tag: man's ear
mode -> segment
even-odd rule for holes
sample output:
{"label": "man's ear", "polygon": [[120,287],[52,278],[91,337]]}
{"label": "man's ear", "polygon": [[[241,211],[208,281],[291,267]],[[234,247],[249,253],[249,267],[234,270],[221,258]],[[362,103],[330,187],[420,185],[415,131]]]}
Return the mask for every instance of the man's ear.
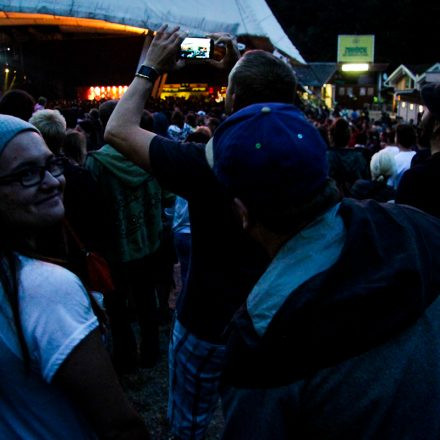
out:
{"label": "man's ear", "polygon": [[235,112],[236,102],[236,93],[233,93],[231,97],[231,109],[232,113]]}
{"label": "man's ear", "polygon": [[242,201],[238,198],[234,198],[233,202],[234,204],[234,208],[238,215],[244,230],[248,230],[248,229],[250,225],[249,217],[249,213],[247,208]]}

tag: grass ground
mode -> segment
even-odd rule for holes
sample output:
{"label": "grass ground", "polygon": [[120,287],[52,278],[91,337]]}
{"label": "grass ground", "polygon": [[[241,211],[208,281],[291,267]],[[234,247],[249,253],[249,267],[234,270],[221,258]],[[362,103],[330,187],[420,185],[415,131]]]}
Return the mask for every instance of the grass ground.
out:
{"label": "grass ground", "polygon": [[[167,352],[169,333],[169,326],[166,325],[161,327],[161,357],[159,362],[154,368],[146,369],[138,369],[135,373],[124,375],[121,380],[124,389],[136,410],[144,419],[150,431],[153,440],[168,440],[170,436],[169,428],[166,416],[168,393],[168,377]],[[219,406],[209,428],[206,440],[219,440],[223,426],[223,419]]]}

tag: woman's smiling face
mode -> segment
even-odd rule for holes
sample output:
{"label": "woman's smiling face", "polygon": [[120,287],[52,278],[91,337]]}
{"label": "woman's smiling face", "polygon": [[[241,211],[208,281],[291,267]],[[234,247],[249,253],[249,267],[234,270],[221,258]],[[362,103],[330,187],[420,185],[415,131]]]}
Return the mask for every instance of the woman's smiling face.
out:
{"label": "woman's smiling face", "polygon": [[[41,135],[32,131],[24,131],[13,138],[8,144],[0,156],[0,216],[4,224],[12,226],[15,230],[27,231],[47,227],[55,224],[64,218],[63,194],[65,183],[64,175],[54,171],[57,177],[53,176],[49,171],[42,172],[41,168],[48,166],[55,158],[46,145]],[[23,186],[21,182],[30,183],[26,180],[31,175],[36,175],[37,171],[41,173],[41,179],[37,178],[38,182],[29,186]],[[12,178],[2,182],[2,178],[11,175],[18,176]]]}

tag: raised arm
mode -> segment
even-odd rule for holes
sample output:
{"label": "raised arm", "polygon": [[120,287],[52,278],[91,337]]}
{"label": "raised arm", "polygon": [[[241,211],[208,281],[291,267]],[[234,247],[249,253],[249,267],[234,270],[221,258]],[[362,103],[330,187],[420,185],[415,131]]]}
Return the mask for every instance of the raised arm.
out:
{"label": "raised arm", "polygon": [[[130,160],[147,171],[151,171],[150,167],[149,146],[156,134],[140,128],[139,124],[146,100],[150,97],[155,82],[144,76],[136,76],[114,110],[108,122],[105,133],[105,140]],[[142,64],[151,68],[159,74],[172,70],[179,66],[178,55],[181,43],[186,35],[177,27],[167,32],[167,25],[163,25],[157,32],[147,52]]]}
{"label": "raised arm", "polygon": [[[141,128],[139,124],[146,100],[150,97],[154,82],[143,76],[136,76],[114,110],[108,122],[104,136],[106,141],[130,160],[146,170],[151,172],[149,149],[152,139],[157,135]],[[157,32],[146,53],[142,65],[152,68],[159,74],[171,71],[181,67],[184,62],[179,57],[180,46],[186,35],[177,27],[170,31],[167,30],[167,25],[163,25]],[[236,40],[232,35],[223,33],[215,33],[208,36],[214,39],[215,44],[221,44],[225,46],[225,51],[220,60],[209,60],[210,64],[215,68],[229,72],[240,56]]]}

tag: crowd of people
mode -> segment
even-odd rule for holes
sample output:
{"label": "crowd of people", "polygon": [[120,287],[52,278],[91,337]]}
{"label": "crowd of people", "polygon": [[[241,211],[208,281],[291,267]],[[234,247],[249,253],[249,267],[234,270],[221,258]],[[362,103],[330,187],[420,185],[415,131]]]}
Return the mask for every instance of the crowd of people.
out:
{"label": "crowd of people", "polygon": [[[224,56],[211,65],[229,75],[224,104],[198,98],[153,100],[150,96],[158,76],[176,68],[176,56],[185,33],[162,26],[143,55],[142,67],[121,99],[89,107],[81,103],[37,101],[23,90],[12,90],[0,97],[0,223],[3,227],[0,268],[0,433],[3,438],[46,439],[149,438],[148,430],[123,393],[117,377],[140,368],[154,368],[160,356],[159,324],[172,322],[168,356],[169,377],[168,418],[172,439],[203,440],[220,398],[225,419],[223,439],[275,439],[440,438],[440,328],[440,206],[434,190],[440,178],[440,85],[428,84],[421,92],[426,111],[417,125],[394,121],[385,112],[379,121],[370,119],[368,111],[316,108],[298,102],[296,77],[291,65],[263,50],[250,50],[240,56],[235,39],[227,34],[214,34],[215,43],[225,46]],[[174,306],[175,266],[179,264],[182,287]],[[102,260],[101,270],[90,266],[90,254]],[[107,280],[98,289],[96,278]],[[135,317],[140,331],[132,329]]]}

